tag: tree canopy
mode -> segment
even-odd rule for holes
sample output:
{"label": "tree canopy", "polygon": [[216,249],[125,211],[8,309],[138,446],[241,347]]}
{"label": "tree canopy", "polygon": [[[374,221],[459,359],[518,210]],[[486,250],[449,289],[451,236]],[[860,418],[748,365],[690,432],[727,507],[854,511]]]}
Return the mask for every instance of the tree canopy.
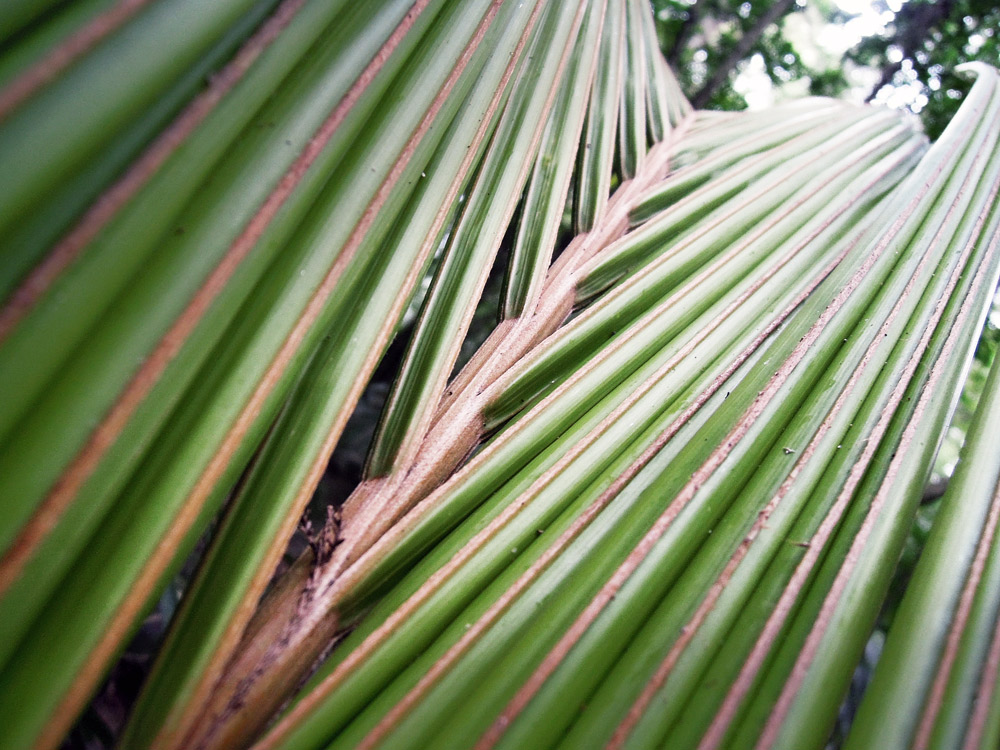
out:
{"label": "tree canopy", "polygon": [[[737,74],[756,55],[776,87],[804,79],[813,95],[838,95],[849,85],[844,71],[852,66],[862,66],[872,73],[865,98],[869,101],[884,102],[919,113],[929,135],[936,138],[957,109],[970,84],[954,72],[960,64],[976,60],[996,65],[1000,58],[1000,7],[990,0],[908,0],[873,0],[868,14],[880,21],[880,28],[872,29],[844,54],[844,65],[833,59],[829,65],[808,64],[787,29],[786,18],[807,8],[805,0],[653,0],[661,43],[680,80],[683,89],[696,106],[723,109],[743,109],[747,101],[734,87]],[[829,2],[810,0],[814,18],[845,25],[858,15]]]}

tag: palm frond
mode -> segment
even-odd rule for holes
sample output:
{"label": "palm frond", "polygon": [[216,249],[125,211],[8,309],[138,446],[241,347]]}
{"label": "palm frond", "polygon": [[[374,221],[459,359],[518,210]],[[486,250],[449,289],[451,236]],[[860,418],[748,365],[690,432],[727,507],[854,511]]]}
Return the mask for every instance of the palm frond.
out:
{"label": "palm frond", "polygon": [[[120,742],[126,748],[512,747],[822,748],[873,628],[1000,277],[1000,77],[985,65],[955,120],[933,146],[899,114],[817,98],[759,113],[694,113],[659,53],[651,9],[638,0],[379,0],[367,3],[276,0],[94,0],[67,7],[20,1],[0,10],[0,228],[4,233],[0,300],[0,736],[5,747],[57,747],[184,561],[198,561]],[[996,372],[847,746],[992,746],[1000,723],[996,683],[995,468],[988,439],[997,404]],[[291,565],[281,562],[350,418],[394,338],[406,344],[359,484]],[[482,313],[498,321],[470,360],[453,373]],[[884,694],[902,708],[887,721]]]}

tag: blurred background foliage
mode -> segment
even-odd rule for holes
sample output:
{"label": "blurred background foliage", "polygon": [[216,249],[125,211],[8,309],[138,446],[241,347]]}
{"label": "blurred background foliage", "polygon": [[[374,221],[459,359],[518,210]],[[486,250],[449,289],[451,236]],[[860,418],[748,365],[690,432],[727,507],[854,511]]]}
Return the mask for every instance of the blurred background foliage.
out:
{"label": "blurred background foliage", "polygon": [[956,110],[970,84],[953,71],[964,62],[979,60],[995,65],[1000,61],[1000,5],[990,0],[908,0],[752,0],[653,0],[661,44],[689,99],[700,108],[734,110],[767,105],[773,99],[806,94],[847,97],[907,109],[920,116],[929,135],[935,139]]}

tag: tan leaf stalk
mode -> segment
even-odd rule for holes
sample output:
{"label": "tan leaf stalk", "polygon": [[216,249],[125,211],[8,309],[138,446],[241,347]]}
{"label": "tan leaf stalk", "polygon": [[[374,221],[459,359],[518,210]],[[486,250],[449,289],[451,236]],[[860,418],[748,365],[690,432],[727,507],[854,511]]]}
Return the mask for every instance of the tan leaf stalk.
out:
{"label": "tan leaf stalk", "polygon": [[[261,608],[255,615],[237,652],[241,657],[230,666],[219,685],[219,694],[236,698],[241,706],[250,705],[243,695],[262,672],[259,655],[268,663],[268,678],[254,685],[254,694],[293,687],[303,669],[312,663],[337,631],[336,607],[350,587],[342,583],[340,576],[389,531],[393,523],[442,484],[483,437],[487,387],[558,327],[572,311],[578,272],[590,258],[624,234],[628,227],[628,213],[641,196],[666,174],[673,145],[683,129],[676,130],[674,137],[653,147],[641,173],[618,188],[600,222],[591,232],[576,237],[550,270],[538,304],[530,316],[509,320],[500,325],[445,393],[430,430],[410,464],[391,476],[372,479],[361,484],[346,502],[342,512],[337,545],[328,561],[319,561],[308,580],[286,575],[276,585],[273,601],[295,601],[278,620],[283,626],[277,629],[269,622],[282,610],[278,607]],[[211,729],[194,747],[222,747],[235,736],[230,730]],[[232,709],[217,710],[219,700],[212,703],[216,715],[232,716]],[[280,677],[274,673],[297,674],[294,680]],[[361,574],[355,567],[351,581]]]}

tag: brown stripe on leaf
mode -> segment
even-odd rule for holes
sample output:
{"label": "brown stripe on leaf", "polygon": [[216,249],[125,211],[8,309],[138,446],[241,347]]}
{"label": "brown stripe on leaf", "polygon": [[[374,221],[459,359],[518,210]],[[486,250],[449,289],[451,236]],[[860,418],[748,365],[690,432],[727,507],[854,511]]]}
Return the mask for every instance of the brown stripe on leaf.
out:
{"label": "brown stripe on leaf", "polygon": [[[984,733],[989,719],[994,697],[1000,678],[1000,619],[998,619],[983,669],[968,725],[963,750],[980,750]],[[993,499],[993,510],[1000,506],[1000,487],[999,485]]]}
{"label": "brown stripe on leaf", "polygon": [[[269,750],[279,745],[307,717],[319,709],[323,701],[378,649],[408,619],[422,606],[459,570],[518,514],[527,501],[523,496],[506,508],[437,571],[378,628],[341,662],[334,671],[296,705],[275,727],[259,746],[257,750]],[[327,594],[332,600],[366,575],[383,551],[399,541],[413,525],[421,509],[433,506],[434,498],[446,490],[447,484],[428,497],[425,503],[396,524],[334,582]],[[512,324],[502,328],[505,336],[513,341],[523,340],[519,329]],[[383,486],[390,486],[386,478],[375,478],[367,481],[376,492],[381,492]],[[478,464],[487,455],[497,448],[495,444],[478,456],[474,463]],[[480,394],[478,389],[470,388],[462,395],[468,399]],[[495,374],[493,368],[484,365],[483,371],[489,375]],[[505,348],[501,341],[494,349],[503,354]],[[623,210],[621,219],[627,215],[628,205]],[[626,190],[626,183],[621,186],[620,191]],[[626,229],[623,223],[619,231]]]}
{"label": "brown stripe on leaf", "polygon": [[[814,454],[820,442],[831,428],[834,417],[840,410],[857,383],[863,370],[863,365],[855,371],[807,447],[800,453],[796,462],[775,494],[759,512],[753,523],[699,606],[681,631],[681,635],[671,648],[615,732],[609,746],[616,748],[624,747],[626,740],[648,708],[656,694],[663,686],[683,652],[693,639],[726,588],[735,572],[775,510],[793,486],[796,478]],[[798,306],[843,259],[851,248],[846,246],[792,305],[792,309]],[[864,194],[881,180],[884,174],[880,174],[863,189],[855,193],[848,205],[856,204]],[[834,221],[832,216],[822,227],[804,241],[809,243]],[[877,336],[863,360],[869,360],[878,341]]]}
{"label": "brown stripe on leaf", "polygon": [[[971,306],[976,292],[986,281],[988,264],[984,262],[977,271],[973,287],[968,294],[929,376],[880,487],[824,601],[820,611],[766,724],[757,745],[758,750],[770,747],[776,740],[784,721],[814,659],[831,620],[884,505],[895,478],[907,460],[922,415],[937,393],[948,362],[955,355],[963,325],[973,312]],[[920,361],[920,356],[913,356],[909,360],[872,435],[866,445],[863,457],[852,471],[849,481],[817,533],[810,541],[811,546],[795,572],[795,587],[789,584],[775,613],[780,614],[783,622],[817,559],[835,529],[863,473],[880,443],[905,393],[910,380]],[[922,335],[916,351],[924,352],[945,309],[948,299],[964,270],[963,265],[970,254],[986,217],[980,215],[973,237],[963,250],[961,258]],[[934,239],[945,242],[943,225]],[[993,185],[990,200],[996,198],[998,185]],[[912,278],[903,294],[912,293]],[[997,246],[998,236],[991,243],[991,253]],[[953,204],[948,211],[949,216],[958,208]],[[787,609],[781,608],[781,602],[787,604]]]}
{"label": "brown stripe on leaf", "polygon": [[[331,267],[308,303],[237,420],[189,496],[180,518],[190,524],[196,518],[201,505],[210,492],[293,356],[320,315],[346,268],[373,224],[377,215],[404,173],[417,147],[435,120],[495,18],[503,0],[494,0],[429,108],[417,126]],[[286,654],[301,663],[301,656],[295,647],[299,642],[322,646],[323,642],[311,639],[312,627],[329,621],[324,606],[311,606],[294,617],[274,648],[268,648],[261,658],[261,664],[253,666],[252,675],[261,675]],[[244,704],[254,686],[238,674],[227,674],[216,690],[223,699],[230,694],[225,687],[234,680],[242,693],[233,697],[240,705],[226,706],[217,718],[209,717],[212,731],[223,731],[220,723],[246,713]],[[428,3],[422,0],[413,7],[375,59],[361,79],[367,84],[408,31]],[[317,484],[326,461],[315,460],[305,485],[298,492],[297,503],[308,502],[308,484]],[[308,588],[317,599],[326,586],[319,567]],[[328,436],[322,449],[332,453],[336,433],[342,428],[347,415],[343,415]],[[279,699],[280,696],[268,694],[263,699]],[[175,521],[174,528],[185,525]]]}
{"label": "brown stripe on leaf", "polygon": [[[729,379],[787,319],[843,258],[846,250],[816,276],[805,290],[776,317],[696,398],[642,453],[602,494],[594,504],[603,507],[626,486]],[[476,747],[480,750],[494,746],[506,728],[526,706],[600,612],[596,607],[596,598],[591,616],[585,611],[563,639],[554,648],[504,710]],[[647,391],[649,387],[676,366],[715,327],[730,315],[767,280],[763,278],[728,307],[694,339],[659,369],[649,380],[646,387],[632,395],[594,430],[598,431],[619,417]],[[615,574],[623,573],[619,583],[623,583],[642,560],[630,555]],[[659,521],[669,514],[670,518],[657,535],[657,539],[682,509],[671,504]],[[598,595],[607,604],[618,591],[618,585],[612,589],[610,581]],[[780,261],[779,267],[790,260],[794,252]]]}
{"label": "brown stripe on leaf", "polygon": [[[764,660],[782,627],[820,554],[824,541],[833,531],[863,473],[862,461],[866,467],[878,439],[868,441],[864,452],[827,517],[809,543],[807,551],[774,609],[748,658],[699,745],[697,750],[713,750],[719,747],[731,723],[763,664]],[[933,178],[926,180],[922,187],[888,229],[859,268],[837,295],[800,343],[791,356],[801,358],[806,354],[803,345],[808,337],[810,346],[833,316],[845,303],[918,206],[920,201],[932,186]],[[943,163],[938,169],[935,176],[943,169]]]}
{"label": "brown stripe on leaf", "polygon": [[[264,202],[151,354],[145,360],[110,410],[90,435],[82,450],[66,469],[22,530],[0,563],[0,593],[11,584],[39,544],[57,523],[65,510],[115,442],[137,409],[214,302],[328,142],[414,22],[429,0],[418,0],[347,93],[320,127]],[[301,322],[294,328],[279,358],[281,371],[289,358],[289,347],[298,345],[305,333]],[[241,415],[234,432],[242,436],[249,427],[262,401],[251,399],[252,405]],[[317,297],[332,283],[329,275],[308,306],[303,318],[311,322],[318,314]],[[273,364],[261,385],[268,394],[276,383],[278,371]],[[225,467],[217,455],[211,470],[219,474]],[[343,265],[341,255],[335,265],[338,277]],[[231,440],[224,462],[236,447]]]}
{"label": "brown stripe on leaf", "polygon": [[946,688],[957,657],[960,644],[970,617],[974,601],[992,546],[1000,516],[1000,490],[994,498],[952,622],[941,659],[925,704],[911,750],[925,750],[929,746],[935,722],[944,701]]}
{"label": "brown stripe on leaf", "polygon": [[[134,412],[220,292],[364,92],[430,1],[417,0],[355,83],[312,138],[167,334],[146,361],[40,508],[31,521],[44,528],[52,526],[120,434]],[[199,514],[203,504],[262,407],[332,291],[353,248],[346,246],[314,295],[216,453],[194,487],[176,519],[114,617],[54,715],[67,718],[49,723],[44,737],[61,736],[98,681],[104,667],[158,581],[160,575]],[[443,89],[407,144],[387,181],[390,186],[399,178],[418,141],[429,127],[448,92]],[[390,188],[384,185],[361,220],[364,224],[385,200]],[[448,81],[452,87],[458,76],[456,72]]]}
{"label": "brown stripe on leaf", "polygon": [[225,95],[237,84],[260,55],[289,23],[306,0],[285,0],[274,13],[241,47],[230,62],[210,78],[207,88],[190,102],[184,110],[163,131],[116,182],[100,195],[74,226],[16,288],[0,311],[0,344],[5,339],[65,270],[98,234],[159,170],[166,161],[206,118]]}
{"label": "brown stripe on leaf", "polygon": [[119,28],[151,0],[121,0],[118,4],[101,13],[57,45],[43,57],[14,79],[0,91],[0,121],[6,118],[11,112],[39,89],[58,76],[78,58],[93,48],[104,38]]}

